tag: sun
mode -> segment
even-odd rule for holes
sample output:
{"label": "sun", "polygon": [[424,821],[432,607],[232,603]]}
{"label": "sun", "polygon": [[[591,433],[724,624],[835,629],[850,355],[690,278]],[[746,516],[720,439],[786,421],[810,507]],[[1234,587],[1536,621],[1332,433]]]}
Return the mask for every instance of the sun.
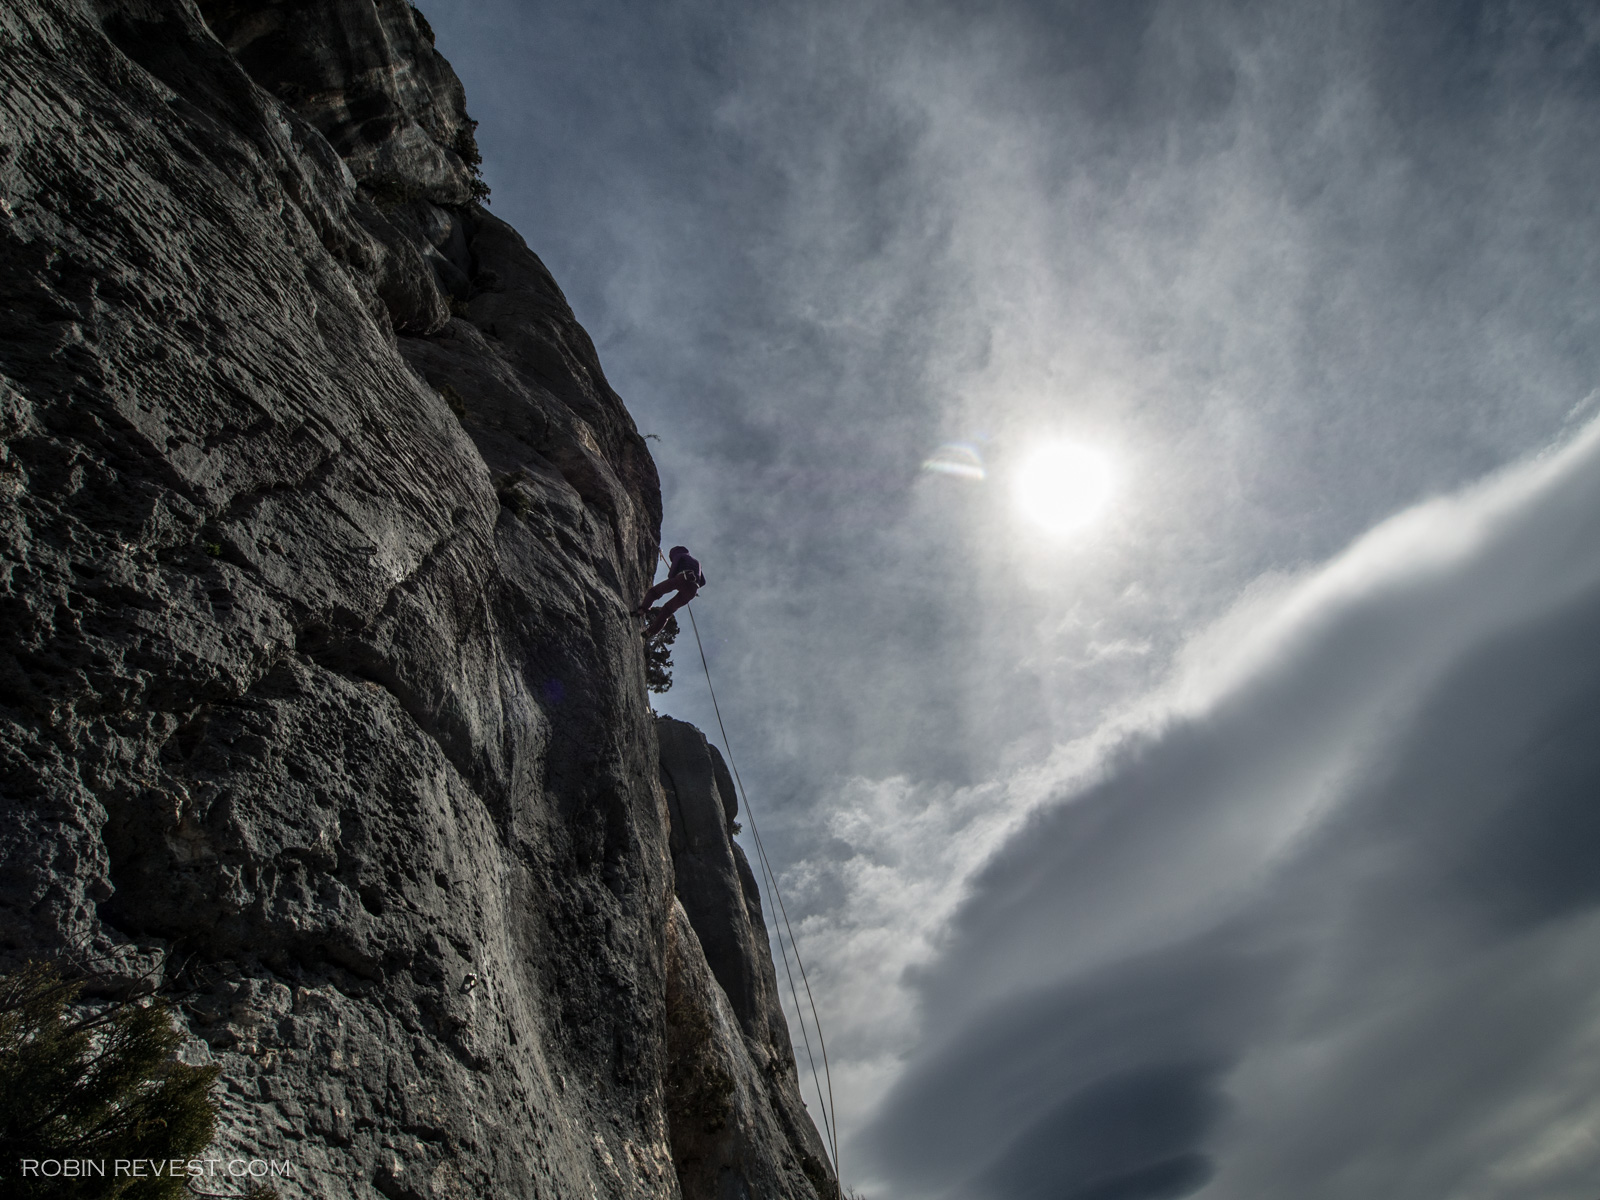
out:
{"label": "sun", "polygon": [[1015,475],[1014,498],[1019,511],[1033,523],[1055,534],[1070,534],[1091,525],[1104,511],[1113,491],[1114,474],[1109,456],[1096,448],[1072,441],[1055,441],[1035,447],[1022,461]]}

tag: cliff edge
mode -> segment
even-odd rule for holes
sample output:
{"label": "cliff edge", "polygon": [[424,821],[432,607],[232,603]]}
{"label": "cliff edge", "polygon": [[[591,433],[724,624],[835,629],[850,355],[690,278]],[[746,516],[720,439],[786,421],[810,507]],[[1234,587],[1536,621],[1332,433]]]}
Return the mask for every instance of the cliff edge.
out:
{"label": "cliff edge", "polygon": [[688,780],[705,740],[650,713],[632,604],[652,577],[662,511],[654,463],[553,279],[514,230],[485,211],[462,90],[418,12],[400,1],[9,0],[0,15],[0,966],[54,956],[160,982],[194,1034],[186,1055],[222,1065],[223,1149],[292,1161],[285,1197],[821,1197],[835,1187],[798,1093],[754,882],[728,837],[728,792]]}

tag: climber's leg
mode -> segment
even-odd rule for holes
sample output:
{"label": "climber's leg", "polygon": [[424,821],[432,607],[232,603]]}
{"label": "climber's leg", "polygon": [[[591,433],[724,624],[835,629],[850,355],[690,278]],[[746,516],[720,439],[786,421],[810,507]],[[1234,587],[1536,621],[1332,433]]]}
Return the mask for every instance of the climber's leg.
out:
{"label": "climber's leg", "polygon": [[665,625],[674,612],[688,603],[697,595],[698,587],[694,580],[686,577],[675,577],[671,582],[677,585],[678,594],[658,609],[651,610],[651,619],[643,634],[645,640],[654,637]]}
{"label": "climber's leg", "polygon": [[648,610],[654,602],[676,586],[677,580],[670,576],[655,585],[648,591],[638,607],[634,610],[636,614],[642,614]]}

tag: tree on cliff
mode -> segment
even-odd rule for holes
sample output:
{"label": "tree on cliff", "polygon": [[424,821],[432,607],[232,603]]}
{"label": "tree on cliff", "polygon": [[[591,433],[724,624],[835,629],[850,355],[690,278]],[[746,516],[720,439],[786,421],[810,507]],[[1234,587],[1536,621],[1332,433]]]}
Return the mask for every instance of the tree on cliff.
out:
{"label": "tree on cliff", "polygon": [[672,685],[671,669],[673,665],[670,648],[680,630],[675,617],[669,617],[660,635],[646,643],[646,679],[648,689],[654,693],[665,693]]}
{"label": "tree on cliff", "polygon": [[[0,977],[0,1192],[28,1200],[155,1199],[185,1195],[185,1177],[153,1179],[117,1176],[111,1168],[116,1159],[187,1160],[207,1147],[214,1135],[215,1111],[209,1092],[218,1068],[189,1066],[172,1059],[182,1038],[160,1000],[123,1000],[84,1014],[68,1014],[82,983],[62,980],[56,968],[31,962],[11,975]],[[24,1159],[105,1163],[104,1176],[23,1174]]]}

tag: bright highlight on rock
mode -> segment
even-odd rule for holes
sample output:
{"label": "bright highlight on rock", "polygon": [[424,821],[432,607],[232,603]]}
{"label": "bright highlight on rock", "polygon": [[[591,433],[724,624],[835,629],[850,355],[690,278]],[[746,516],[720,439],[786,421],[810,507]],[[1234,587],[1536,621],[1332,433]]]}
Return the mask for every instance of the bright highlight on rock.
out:
{"label": "bright highlight on rock", "polygon": [[1110,460],[1103,451],[1072,441],[1057,441],[1038,446],[1022,460],[1014,481],[1014,497],[1019,511],[1035,524],[1054,534],[1072,533],[1089,525],[1102,514],[1111,496],[1114,480]]}

